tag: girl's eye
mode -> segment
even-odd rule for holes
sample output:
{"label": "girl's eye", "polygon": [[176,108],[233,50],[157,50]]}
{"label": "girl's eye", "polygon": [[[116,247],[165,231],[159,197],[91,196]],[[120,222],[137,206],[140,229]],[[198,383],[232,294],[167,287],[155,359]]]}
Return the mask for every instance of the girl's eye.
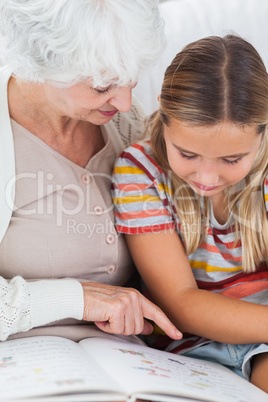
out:
{"label": "girl's eye", "polygon": [[242,159],[240,158],[238,158],[233,160],[223,159],[223,162],[230,165],[233,165],[237,163]]}
{"label": "girl's eye", "polygon": [[197,158],[197,155],[190,155],[183,153],[185,152],[180,151],[179,152],[181,156],[182,157],[189,160],[192,160]]}

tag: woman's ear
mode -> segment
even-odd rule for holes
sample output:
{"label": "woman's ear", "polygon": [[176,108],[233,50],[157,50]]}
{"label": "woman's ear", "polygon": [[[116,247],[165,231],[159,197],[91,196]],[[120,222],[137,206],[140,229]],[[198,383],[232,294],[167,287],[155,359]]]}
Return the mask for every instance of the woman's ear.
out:
{"label": "woman's ear", "polygon": [[157,97],[159,103],[160,99],[160,93]]}

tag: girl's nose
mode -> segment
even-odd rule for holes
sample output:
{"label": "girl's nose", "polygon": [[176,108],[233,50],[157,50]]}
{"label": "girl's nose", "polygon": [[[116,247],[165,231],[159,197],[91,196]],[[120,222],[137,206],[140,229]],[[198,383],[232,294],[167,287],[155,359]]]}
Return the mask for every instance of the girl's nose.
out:
{"label": "girl's nose", "polygon": [[198,183],[202,184],[204,186],[212,186],[217,185],[217,184],[219,180],[219,173],[216,168],[214,163],[213,163],[209,161],[203,161],[200,165],[196,176]]}

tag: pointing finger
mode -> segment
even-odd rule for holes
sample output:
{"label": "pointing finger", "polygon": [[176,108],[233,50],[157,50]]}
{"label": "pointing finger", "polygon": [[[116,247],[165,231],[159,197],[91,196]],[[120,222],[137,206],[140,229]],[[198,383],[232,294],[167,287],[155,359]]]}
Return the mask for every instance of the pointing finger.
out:
{"label": "pointing finger", "polygon": [[146,299],[144,298],[142,306],[143,310],[143,314],[146,319],[153,320],[170,338],[175,339],[180,339],[182,338],[182,334],[172,323],[160,308],[155,305]]}

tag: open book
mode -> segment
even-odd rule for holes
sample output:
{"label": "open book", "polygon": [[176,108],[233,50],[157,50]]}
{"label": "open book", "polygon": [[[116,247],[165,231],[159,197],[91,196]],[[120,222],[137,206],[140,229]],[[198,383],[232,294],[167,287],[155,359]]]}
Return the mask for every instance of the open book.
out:
{"label": "open book", "polygon": [[92,338],[83,340],[79,344],[60,337],[40,336],[8,341],[0,343],[0,400],[13,400],[17,398],[38,401],[134,401],[139,397],[146,400],[167,402],[176,401],[192,401],[257,402],[268,401],[268,395],[228,369],[217,364],[178,355],[123,341],[103,338]]}

